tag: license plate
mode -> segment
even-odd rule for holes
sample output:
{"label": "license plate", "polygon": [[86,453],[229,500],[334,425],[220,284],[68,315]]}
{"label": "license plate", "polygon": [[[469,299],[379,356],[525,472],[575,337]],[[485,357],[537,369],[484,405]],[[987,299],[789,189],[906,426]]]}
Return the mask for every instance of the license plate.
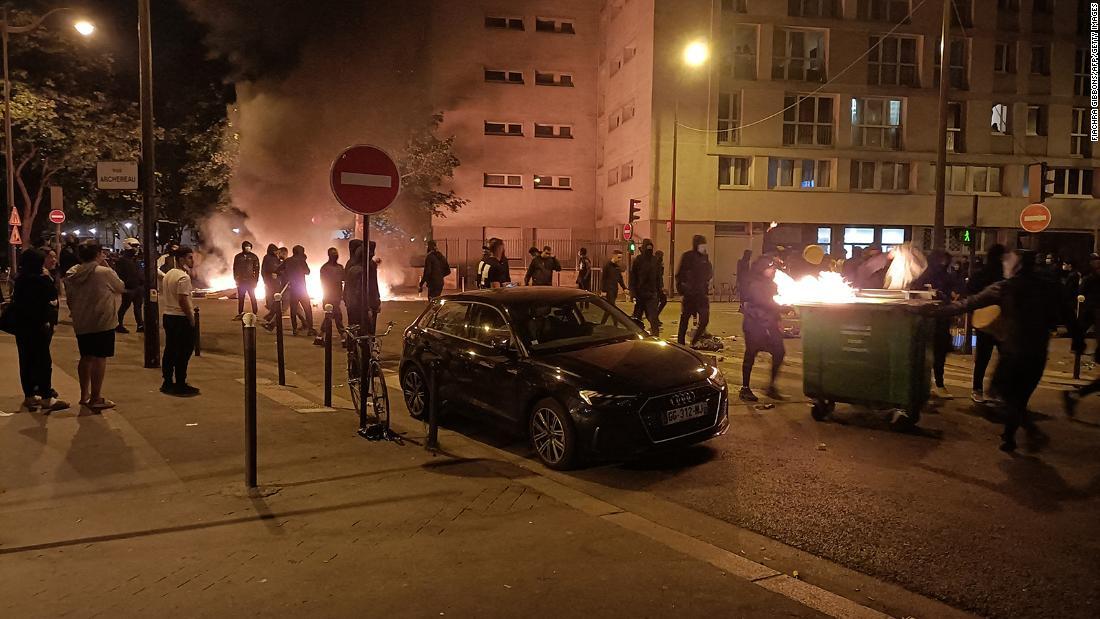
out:
{"label": "license plate", "polygon": [[664,425],[671,425],[706,415],[708,411],[707,402],[698,402],[687,406],[669,410],[665,412],[664,419]]}

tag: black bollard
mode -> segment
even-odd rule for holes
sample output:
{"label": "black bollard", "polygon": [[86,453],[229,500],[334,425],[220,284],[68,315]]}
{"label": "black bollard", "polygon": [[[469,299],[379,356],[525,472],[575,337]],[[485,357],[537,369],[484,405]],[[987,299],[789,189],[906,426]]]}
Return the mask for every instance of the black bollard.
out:
{"label": "black bollard", "polygon": [[333,371],[332,362],[332,338],[333,306],[329,304],[324,305],[325,319],[323,329],[325,364],[324,399],[324,404],[327,408],[332,406],[332,375]]}
{"label": "black bollard", "polygon": [[[1076,329],[1081,329],[1080,320],[1080,308],[1085,299],[1085,295],[1078,295],[1076,299],[1075,322],[1076,322],[1075,329],[1071,331],[1071,335],[1077,333]],[[1080,379],[1082,350],[1076,350],[1075,353],[1073,373],[1073,377],[1075,380]],[[1083,345],[1084,339],[1084,335],[1081,335],[1080,339]],[[1100,334],[1098,334],[1098,338],[1100,338]]]}
{"label": "black bollard", "polygon": [[198,307],[195,307],[193,311],[194,315],[194,330],[195,334],[194,343],[194,354],[197,358],[201,356],[201,334],[200,311]]}
{"label": "black bollard", "polygon": [[276,306],[275,328],[276,334],[278,377],[279,386],[286,386],[285,371],[284,338],[282,297],[282,293],[275,293],[274,298]]}
{"label": "black bollard", "polygon": [[438,451],[439,447],[438,436],[438,423],[437,372],[436,370],[437,362],[433,360],[429,365],[429,378],[428,383],[429,397],[429,420],[428,435],[425,444],[426,449],[432,451]]}
{"label": "black bollard", "polygon": [[246,313],[242,318],[243,343],[244,355],[244,396],[246,449],[245,454],[245,479],[247,488],[252,489],[257,487],[257,397],[256,315],[251,313]]}

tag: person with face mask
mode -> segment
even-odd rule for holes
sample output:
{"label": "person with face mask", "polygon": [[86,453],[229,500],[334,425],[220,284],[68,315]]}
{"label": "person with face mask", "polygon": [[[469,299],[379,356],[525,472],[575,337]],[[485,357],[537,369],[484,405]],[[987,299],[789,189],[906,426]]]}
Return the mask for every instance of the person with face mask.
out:
{"label": "person with face mask", "polygon": [[698,325],[690,343],[694,347],[705,334],[709,319],[709,284],[713,276],[713,268],[708,258],[706,240],[703,235],[695,235],[692,240],[692,249],[682,255],[675,277],[678,290],[683,297],[677,342],[681,345],[685,344],[686,333],[691,316],[698,316]]}
{"label": "person with face mask", "polygon": [[255,289],[259,280],[260,272],[260,262],[258,258],[252,251],[252,244],[245,240],[241,246],[242,251],[234,257],[233,266],[233,274],[237,288],[238,308],[238,313],[234,320],[239,320],[243,319],[245,296],[249,297],[253,314],[257,313],[258,309],[255,294]]}
{"label": "person with face mask", "polygon": [[776,381],[785,356],[785,348],[781,326],[781,307],[773,298],[779,293],[775,281],[776,265],[769,256],[761,256],[752,263],[742,282],[742,298],[743,330],[746,348],[742,370],[742,386],[739,396],[742,401],[755,402],[759,400],[750,387],[750,379],[756,356],[761,352],[768,352],[772,359],[770,378],[765,396],[777,400],[786,399],[778,392]]}
{"label": "person with face mask", "polygon": [[270,323],[274,315],[274,299],[273,295],[279,291],[279,287],[277,269],[281,262],[277,254],[279,248],[274,244],[269,244],[261,264],[260,274],[265,286],[265,306],[267,313],[262,320],[266,323]]}
{"label": "person with face mask", "polygon": [[992,387],[1001,399],[998,404],[1005,424],[1000,450],[1011,453],[1018,447],[1015,438],[1019,426],[1023,426],[1031,449],[1036,451],[1049,440],[1036,425],[1027,410],[1028,401],[1039,383],[1045,368],[1051,331],[1057,322],[1058,305],[1050,301],[1056,294],[1049,280],[1038,271],[1034,252],[1020,250],[1006,254],[1002,262],[1005,279],[988,286],[980,292],[957,302],[943,305],[923,305],[914,307],[921,314],[938,317],[956,315],[994,305],[1000,306],[1000,313],[992,330],[997,333],[1000,355],[992,380]]}
{"label": "person with face mask", "polygon": [[653,241],[647,238],[642,241],[642,253],[633,261],[630,271],[630,291],[635,300],[635,306],[634,315],[640,320],[644,315],[648,320],[650,327],[650,333],[655,336],[659,335],[659,320],[658,311],[660,286],[658,262],[654,252]]}

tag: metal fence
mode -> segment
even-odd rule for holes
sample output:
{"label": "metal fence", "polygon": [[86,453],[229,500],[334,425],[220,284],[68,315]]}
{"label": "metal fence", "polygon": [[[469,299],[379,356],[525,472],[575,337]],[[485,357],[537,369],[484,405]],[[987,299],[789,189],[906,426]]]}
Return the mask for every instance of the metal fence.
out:
{"label": "metal fence", "polygon": [[[555,285],[574,286],[578,259],[577,252],[582,246],[586,249],[593,268],[593,286],[598,282],[601,269],[615,250],[625,250],[625,243],[617,241],[593,241],[570,239],[530,240],[518,238],[504,238],[505,254],[509,259],[513,281],[521,281],[531,259],[528,249],[535,246],[539,250],[548,245],[561,264],[563,270],[555,276]],[[456,287],[462,290],[476,288],[476,268],[483,255],[482,248],[485,242],[475,239],[435,239],[439,250],[444,253],[458,277]]]}

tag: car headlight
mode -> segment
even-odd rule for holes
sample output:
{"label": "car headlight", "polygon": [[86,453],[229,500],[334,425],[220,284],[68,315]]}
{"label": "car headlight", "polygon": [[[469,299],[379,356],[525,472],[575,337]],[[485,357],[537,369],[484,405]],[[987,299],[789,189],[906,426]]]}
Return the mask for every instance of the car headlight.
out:
{"label": "car headlight", "polygon": [[603,394],[593,390],[580,390],[579,393],[580,398],[588,405],[593,405],[593,400],[601,398]]}
{"label": "car headlight", "polygon": [[622,395],[608,394],[593,390],[584,389],[577,392],[582,401],[591,406],[624,405],[634,401],[635,395]]}
{"label": "car headlight", "polygon": [[727,384],[725,377],[717,366],[712,366],[712,370],[708,379],[708,383],[717,388],[724,389]]}

